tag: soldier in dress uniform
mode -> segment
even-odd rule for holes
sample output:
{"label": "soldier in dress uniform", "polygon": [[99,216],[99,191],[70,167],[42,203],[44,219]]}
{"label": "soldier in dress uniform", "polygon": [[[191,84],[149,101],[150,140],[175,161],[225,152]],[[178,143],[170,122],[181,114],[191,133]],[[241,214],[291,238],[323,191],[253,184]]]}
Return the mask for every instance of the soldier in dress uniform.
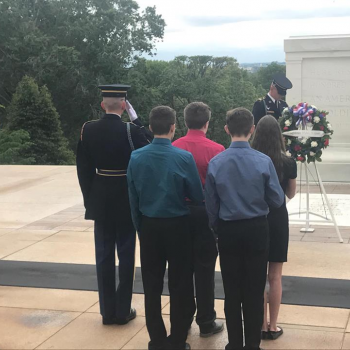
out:
{"label": "soldier in dress uniform", "polygon": [[276,74],[273,79],[269,91],[265,97],[255,102],[252,113],[254,117],[254,124],[256,125],[263,116],[268,115],[272,115],[278,120],[281,115],[284,108],[289,106],[282,98],[286,96],[287,90],[292,88],[292,84],[290,80],[286,76],[282,74]]}
{"label": "soldier in dress uniform", "polygon": [[[101,105],[105,112],[101,119],[87,122],[83,125],[77,151],[77,172],[86,210],[85,219],[94,221],[96,264],[100,306],[103,324],[125,324],[136,317],[136,310],[131,305],[133,283],[136,233],[132,222],[129,203],[126,172],[132,150],[148,145],[151,137],[149,132],[145,130],[132,107],[126,99],[127,93],[130,86],[116,84],[99,86],[102,91],[103,100]],[[119,261],[119,283],[116,289],[115,254],[116,247]],[[126,123],[122,121],[121,116],[125,109],[128,113],[132,122]]]}

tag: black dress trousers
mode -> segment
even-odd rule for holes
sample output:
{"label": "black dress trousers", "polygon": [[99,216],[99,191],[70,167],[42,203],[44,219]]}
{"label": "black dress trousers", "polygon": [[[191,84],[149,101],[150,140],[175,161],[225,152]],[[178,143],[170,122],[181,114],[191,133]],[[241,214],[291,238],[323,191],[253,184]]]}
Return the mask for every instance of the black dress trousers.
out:
{"label": "black dress trousers", "polygon": [[[98,286],[101,315],[105,318],[113,318],[124,319],[130,314],[134,274],[136,232],[129,214],[121,220],[110,214],[102,221],[95,220],[95,243],[96,263]],[[118,267],[119,283],[116,290],[116,276],[115,255],[116,247],[119,261]]]}
{"label": "black dress trousers", "polygon": [[222,276],[225,294],[225,312],[229,342],[225,349],[243,349],[242,309],[243,310],[244,326],[245,349],[256,350],[260,348],[261,331],[264,310],[263,308],[267,266],[269,241],[268,223],[266,217],[261,217],[253,219],[232,221],[224,221],[220,220],[218,230],[218,243]]}
{"label": "black dress trousers", "polygon": [[190,230],[192,238],[193,248],[194,274],[197,312],[196,317],[196,321],[199,326],[210,324],[216,319],[216,315],[214,303],[215,301],[215,268],[217,256],[218,255],[215,237],[209,226],[207,213],[204,205],[189,205],[190,213]]}
{"label": "black dress trousers", "polygon": [[[170,344],[173,349],[183,349],[187,338],[188,329],[194,313],[195,307],[193,296],[193,274],[191,241],[191,237],[189,231],[189,220],[188,216],[177,217],[173,218],[151,218],[143,216],[139,236],[140,241],[141,267],[145,298],[146,325],[150,336],[151,342],[150,347],[163,349],[166,343]],[[170,295],[170,311],[171,333],[168,339],[161,312],[161,296],[163,289],[164,276],[167,262],[168,264],[168,284]]]}

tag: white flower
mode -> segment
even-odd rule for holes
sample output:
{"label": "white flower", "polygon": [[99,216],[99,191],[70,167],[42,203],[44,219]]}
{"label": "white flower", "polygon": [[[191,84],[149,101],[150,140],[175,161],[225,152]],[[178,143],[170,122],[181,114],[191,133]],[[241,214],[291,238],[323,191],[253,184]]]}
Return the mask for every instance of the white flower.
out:
{"label": "white flower", "polygon": [[313,105],[311,105],[312,108],[317,109],[317,107]]}
{"label": "white flower", "polygon": [[289,157],[293,156],[292,155],[289,151],[286,151],[286,155]]}
{"label": "white flower", "polygon": [[287,145],[291,145],[292,142],[289,138],[287,141]]}
{"label": "white flower", "polygon": [[334,130],[332,128],[332,125],[329,123],[328,122],[327,127],[330,131]]}
{"label": "white flower", "polygon": [[290,120],[286,120],[285,122],[285,126],[288,126],[288,128],[291,124]]}
{"label": "white flower", "polygon": [[311,151],[310,151],[309,155],[313,157],[314,155],[315,157],[315,153]]}
{"label": "white flower", "polygon": [[306,144],[308,140],[308,138],[303,138],[301,141],[302,144]]}
{"label": "white flower", "polygon": [[314,116],[314,123],[319,123],[320,122],[320,118],[316,116],[315,118]]}
{"label": "white flower", "polygon": [[289,110],[289,108],[287,107],[285,107],[282,112],[283,113],[287,113]]}
{"label": "white flower", "polygon": [[311,143],[311,147],[317,147],[318,145],[319,144],[315,141],[312,141]]}

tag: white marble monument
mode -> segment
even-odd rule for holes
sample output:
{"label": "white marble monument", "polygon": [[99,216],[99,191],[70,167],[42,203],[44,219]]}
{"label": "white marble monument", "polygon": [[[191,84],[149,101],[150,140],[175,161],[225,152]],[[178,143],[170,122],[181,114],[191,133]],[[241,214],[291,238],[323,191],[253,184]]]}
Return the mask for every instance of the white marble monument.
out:
{"label": "white marble monument", "polygon": [[314,36],[292,37],[285,40],[284,45],[286,55],[287,77],[293,82],[293,88],[287,93],[287,102],[290,106],[302,102],[307,102],[325,110],[329,111],[328,119],[334,130],[330,145],[324,152],[322,158],[323,162],[317,164],[323,181],[350,182],[350,34],[348,35]]}

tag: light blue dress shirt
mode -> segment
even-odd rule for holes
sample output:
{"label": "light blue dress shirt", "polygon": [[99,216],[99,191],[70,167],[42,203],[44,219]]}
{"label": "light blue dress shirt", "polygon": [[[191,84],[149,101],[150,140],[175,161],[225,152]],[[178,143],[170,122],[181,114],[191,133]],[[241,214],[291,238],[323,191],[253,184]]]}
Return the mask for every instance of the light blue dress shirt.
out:
{"label": "light blue dress shirt", "polygon": [[233,142],[229,148],[212,159],[209,164],[207,173],[205,189],[205,201],[211,227],[216,228],[219,219],[227,221],[249,219],[261,216],[266,216],[269,212],[269,207],[280,207],[284,202],[284,194],[279,182],[273,163],[269,157],[251,148],[248,142],[240,141]]}
{"label": "light blue dress shirt", "polygon": [[129,191],[129,196],[132,218],[136,229],[140,230],[140,223],[142,215],[154,218],[169,218],[182,216],[190,214],[185,198],[187,197],[196,203],[200,203],[204,200],[203,189],[196,165],[192,155],[188,152],[173,146],[169,139],[155,138],[151,144],[132,152],[128,168],[127,175]]}

